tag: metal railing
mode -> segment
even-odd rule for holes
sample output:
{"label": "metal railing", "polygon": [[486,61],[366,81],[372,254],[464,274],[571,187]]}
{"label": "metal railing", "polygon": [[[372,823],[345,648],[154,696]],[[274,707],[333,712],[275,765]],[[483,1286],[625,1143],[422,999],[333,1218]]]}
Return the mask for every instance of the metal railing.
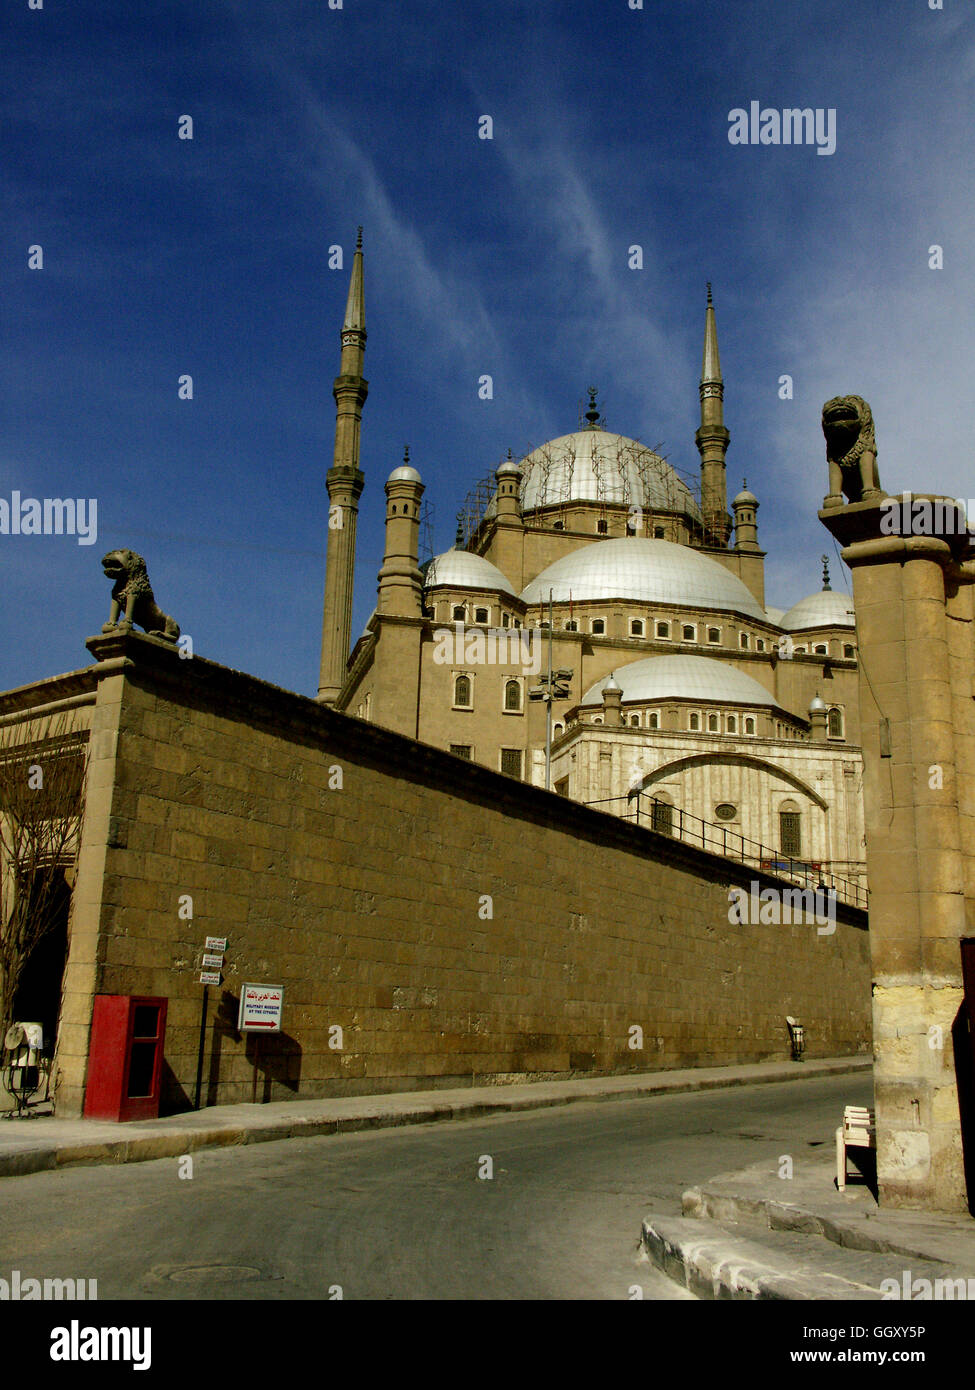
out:
{"label": "metal railing", "polygon": [[[857,881],[833,873],[826,864],[791,857],[715,822],[707,821],[646,793],[637,792],[627,796],[590,801],[585,804],[659,833],[800,885],[805,889],[829,889],[840,902],[864,910],[868,908],[868,890]],[[619,812],[609,809],[615,805],[624,807]]]}

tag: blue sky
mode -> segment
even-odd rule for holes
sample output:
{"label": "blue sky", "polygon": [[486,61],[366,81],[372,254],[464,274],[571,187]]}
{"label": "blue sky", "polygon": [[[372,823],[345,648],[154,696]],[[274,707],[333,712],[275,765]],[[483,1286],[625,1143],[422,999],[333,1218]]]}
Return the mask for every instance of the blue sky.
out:
{"label": "blue sky", "polygon": [[[109,587],[98,562],[105,550],[125,545],[146,555],[158,602],[192,635],[196,652],[310,695],[317,681],[338,338],[357,223],[364,224],[368,374],[354,634],[372,611],[383,542],[384,481],[408,442],[435,512],[435,548],[449,547],[463,495],[500,460],[574,428],[587,384],[597,385],[609,428],[659,446],[681,473],[693,473],[706,280],[713,281],[726,390],[729,496],[745,476],[759,499],[769,601],[784,607],[819,586],[821,553],[834,553],[834,588],[847,579],[816,516],[827,484],[819,411],[829,395],[861,393],[874,407],[882,485],[975,497],[970,435],[973,316],[975,16],[961,0],[931,11],[928,0],[646,0],[641,12],[622,0],[347,0],[335,11],[324,0],[46,1],[11,0],[5,14],[0,495],[96,497],[99,538],[0,536],[0,689],[88,664],[83,642],[107,618]],[[765,107],[836,108],[837,149],[730,145],[728,112],[756,99]],[[328,270],[328,247],[344,246],[345,269]],[[194,400],[178,400],[178,377],[193,375]],[[493,375],[494,400],[477,399],[481,374]],[[43,246],[44,270],[27,269],[30,245]],[[794,376],[794,400],[778,399],[781,374]],[[193,116],[193,141],[176,138],[182,114]],[[476,138],[482,114],[494,120],[494,140]],[[929,269],[930,245],[944,246],[944,269]],[[630,245],[643,247],[644,269],[627,268]]]}

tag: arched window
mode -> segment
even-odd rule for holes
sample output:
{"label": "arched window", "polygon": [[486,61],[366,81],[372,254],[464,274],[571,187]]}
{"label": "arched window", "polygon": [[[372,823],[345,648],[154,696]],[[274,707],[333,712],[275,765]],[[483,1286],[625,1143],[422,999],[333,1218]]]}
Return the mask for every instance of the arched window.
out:
{"label": "arched window", "polygon": [[825,644],[816,644],[813,649],[814,654],[828,655],[828,646]]}
{"label": "arched window", "polygon": [[578,624],[576,620],[571,619],[564,622],[564,630],[574,632],[578,631]]}
{"label": "arched window", "polygon": [[708,725],[708,732],[718,732],[718,715],[713,713],[708,715],[707,719]]}
{"label": "arched window", "polygon": [[682,627],[682,637],[684,641],[695,642],[696,640],[696,626],[689,624],[684,624]]}
{"label": "arched window", "polygon": [[608,521],[600,519],[597,523],[597,533],[602,534],[606,534],[608,530]]}
{"label": "arched window", "polygon": [[844,644],[843,652],[844,654],[844,659],[853,659],[855,656],[855,650],[853,644]]}
{"label": "arched window", "polygon": [[780,843],[781,853],[785,856],[793,858],[800,858],[802,852],[801,829],[801,817],[795,802],[790,800],[783,803],[779,810],[780,830]]}
{"label": "arched window", "polygon": [[654,799],[652,814],[652,829],[666,835],[673,835],[673,806],[660,799]]}
{"label": "arched window", "polygon": [[755,735],[755,721],[754,717],[746,717],[745,722],[745,731],[746,735]]}
{"label": "arched window", "polygon": [[659,729],[659,712],[650,712],[648,726],[651,729]]}
{"label": "arched window", "polygon": [[670,624],[666,621],[658,621],[656,625],[656,634],[658,638],[669,639],[670,635]]}
{"label": "arched window", "polygon": [[593,619],[591,626],[591,631],[593,635],[604,635],[605,631],[605,621],[602,619]]}
{"label": "arched window", "polygon": [[463,708],[472,708],[472,683],[469,677],[462,675],[456,677],[454,691],[454,705]]}
{"label": "arched window", "polygon": [[729,715],[727,718],[727,733],[737,733],[737,719],[735,715]]}
{"label": "arched window", "polygon": [[631,619],[630,626],[630,635],[641,637],[644,635],[644,625],[642,620],[638,619]]}
{"label": "arched window", "polygon": [[466,617],[466,611],[463,605],[458,605],[453,607],[453,620],[456,621],[464,622]]}
{"label": "arched window", "polygon": [[740,645],[742,649],[749,649],[749,634],[746,632],[740,632]]}
{"label": "arched window", "polygon": [[489,609],[482,607],[478,607],[475,611],[475,622],[479,624],[487,624],[489,620]]}
{"label": "arched window", "polygon": [[831,708],[828,713],[828,733],[829,737],[838,738],[843,738],[843,718],[842,711],[838,708]]}
{"label": "arched window", "polygon": [[511,679],[505,683],[504,702],[504,707],[506,711],[518,711],[522,709],[521,692],[521,686],[519,681],[515,679]]}
{"label": "arched window", "polygon": [[636,714],[631,715],[629,720],[631,727],[640,727],[640,717]]}
{"label": "arched window", "polygon": [[700,731],[700,716],[696,711],[689,714],[689,727],[690,731]]}
{"label": "arched window", "polygon": [[720,643],[721,638],[720,629],[713,627],[708,627],[708,642],[714,644]]}

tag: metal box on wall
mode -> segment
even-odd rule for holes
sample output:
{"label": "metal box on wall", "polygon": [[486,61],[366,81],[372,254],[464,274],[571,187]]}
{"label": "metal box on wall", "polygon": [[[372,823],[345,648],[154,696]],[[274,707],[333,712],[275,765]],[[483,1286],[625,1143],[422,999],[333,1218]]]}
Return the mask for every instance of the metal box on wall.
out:
{"label": "metal box on wall", "polygon": [[162,1063],[168,999],[142,996],[96,995],[94,1000],[84,1112],[86,1118],[127,1121],[158,1117]]}

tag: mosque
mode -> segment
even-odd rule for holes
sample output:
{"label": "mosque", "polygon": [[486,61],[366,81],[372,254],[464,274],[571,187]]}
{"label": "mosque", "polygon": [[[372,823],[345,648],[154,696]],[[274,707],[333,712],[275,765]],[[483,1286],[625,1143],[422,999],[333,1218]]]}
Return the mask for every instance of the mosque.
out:
{"label": "mosque", "polygon": [[343,324],[334,463],[327,476],[330,510],[319,700],[331,707],[564,796],[709,846],[729,835],[767,868],[783,857],[808,863],[819,876],[863,883],[865,856],[857,698],[857,647],[852,599],[831,589],[825,561],[823,587],[786,610],[767,604],[756,495],[744,487],[727,507],[724,395],[714,303],[708,286],[700,396],[700,487],[690,484],[655,450],[605,427],[592,389],[583,426],[502,465],[471,492],[461,512],[455,548],[420,564],[422,479],[407,457],[386,479],[386,537],[375,612],[353,647],[351,629],[357,507],[366,480],[358,462],[366,343],[362,244],[359,235]]}

